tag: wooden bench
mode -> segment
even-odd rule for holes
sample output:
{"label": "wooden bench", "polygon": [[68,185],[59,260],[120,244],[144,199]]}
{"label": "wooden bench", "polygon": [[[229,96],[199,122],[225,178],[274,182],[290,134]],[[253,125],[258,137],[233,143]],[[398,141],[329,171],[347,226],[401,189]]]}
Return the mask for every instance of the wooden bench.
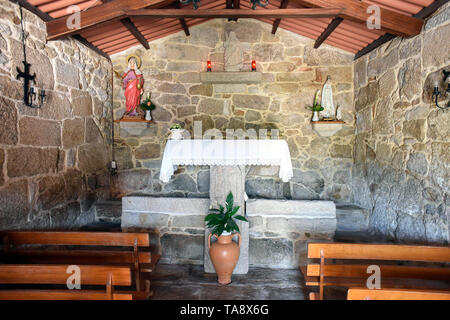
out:
{"label": "wooden bench", "polygon": [[160,255],[151,255],[150,250],[150,242],[148,233],[93,232],[14,232],[0,232],[0,238],[3,242],[4,263],[29,264],[68,264],[126,266],[130,268],[134,275],[134,284],[136,289],[133,294],[136,299],[147,299],[151,294],[149,276],[159,259]]}
{"label": "wooden bench", "polygon": [[[96,266],[90,266],[80,265],[80,279],[81,289],[55,289],[51,288],[39,289],[22,288],[24,284],[29,286],[60,285],[67,285],[67,280],[73,274],[67,270],[70,265],[0,265],[0,285],[21,285],[21,289],[0,289],[0,300],[132,300],[132,294],[119,293],[114,291],[115,286],[130,286],[132,281],[130,268],[126,267]],[[105,288],[103,291],[99,290],[87,290],[82,287],[87,285],[94,286],[101,286]]]}
{"label": "wooden bench", "polygon": [[349,288],[347,295],[347,300],[450,300],[450,291],[433,291],[429,290],[409,289],[388,289],[372,290],[364,288]]}
{"label": "wooden bench", "polygon": [[[308,259],[319,259],[319,261],[310,263],[301,269],[305,278],[306,286],[319,287],[319,293],[311,292],[310,299],[323,299],[325,286],[354,287],[366,287],[367,280],[371,274],[367,272],[369,265],[379,265],[381,276],[381,288],[410,288],[446,290],[450,288],[450,268],[437,265],[441,263],[450,263],[450,247],[417,246],[384,244],[359,244],[337,243],[308,243]],[[411,262],[421,262],[421,265],[411,265]],[[344,261],[335,262],[329,259]],[[406,264],[410,265],[398,265],[399,263]]]}

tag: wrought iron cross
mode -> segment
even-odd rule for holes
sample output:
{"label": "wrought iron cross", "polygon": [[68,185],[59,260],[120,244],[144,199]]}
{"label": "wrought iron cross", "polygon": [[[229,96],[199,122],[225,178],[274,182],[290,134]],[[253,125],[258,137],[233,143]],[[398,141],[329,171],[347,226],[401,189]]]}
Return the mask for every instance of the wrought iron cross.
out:
{"label": "wrought iron cross", "polygon": [[[24,101],[25,105],[31,107],[35,107],[32,105],[32,101],[30,101],[30,97],[29,92],[30,88],[30,81],[36,82],[35,81],[36,74],[31,75],[30,72],[30,66],[31,66],[26,60],[26,55],[25,57],[25,61],[23,61],[24,66],[24,70],[23,72],[18,68],[20,67],[16,67],[18,74],[16,77],[16,79],[24,78],[24,85],[23,83],[24,89]],[[32,92],[34,91],[30,92],[30,93],[34,93]]]}
{"label": "wrought iron cross", "polygon": [[29,107],[34,108],[40,108],[42,105],[46,96],[45,90],[42,89],[39,94],[38,101],[38,106],[32,104],[35,99],[37,93],[34,89],[30,84],[31,81],[35,83],[36,74],[31,74],[30,69],[31,65],[27,62],[26,49],[25,41],[26,37],[23,24],[23,17],[22,6],[20,5],[21,24],[22,30],[22,39],[23,49],[24,61],[22,61],[24,65],[24,71],[20,71],[19,67],[16,67],[17,74],[16,79],[19,80],[20,78],[24,78],[23,88],[24,86],[24,104]]}

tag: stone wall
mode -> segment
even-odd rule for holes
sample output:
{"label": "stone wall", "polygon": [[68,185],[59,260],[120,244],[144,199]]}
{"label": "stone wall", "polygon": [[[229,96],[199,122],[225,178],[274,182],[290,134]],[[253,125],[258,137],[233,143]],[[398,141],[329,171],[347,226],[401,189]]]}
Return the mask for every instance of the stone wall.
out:
{"label": "stone wall", "polygon": [[[181,32],[150,43],[150,51],[135,47],[123,53],[111,56],[116,71],[123,72],[128,54],[135,53],[142,57],[146,92],[151,91],[153,100],[157,107],[152,113],[155,122],[149,125],[135,124],[116,124],[115,153],[120,171],[114,182],[113,195],[117,197],[134,194],[179,197],[208,197],[209,187],[209,167],[181,167],[169,183],[163,184],[158,179],[161,159],[170,125],[175,122],[181,123],[192,134],[193,121],[202,121],[203,130],[216,128],[223,132],[227,129],[278,129],[289,144],[294,170],[294,177],[289,184],[278,179],[277,168],[254,167],[249,170],[246,182],[246,192],[251,198],[288,199],[330,199],[343,202],[349,201],[351,194],[351,171],[354,136],[353,77],[353,55],[326,45],[317,50],[313,48],[313,41],[280,28],[275,36],[271,34],[271,25],[251,19],[239,19],[238,22],[217,19],[190,28],[191,36],[187,37]],[[242,70],[250,70],[250,61],[256,59],[257,70],[263,72],[263,82],[258,84],[201,84],[199,72],[206,72],[206,60],[212,61],[212,71],[223,71],[224,51],[223,43],[225,35],[231,31],[235,32],[244,49],[244,63]],[[304,107],[313,103],[314,92],[323,85],[327,75],[332,75],[335,102],[341,106],[346,124],[335,136],[328,138],[319,137],[310,126],[311,112]],[[116,119],[120,118],[126,109],[120,79],[114,78],[114,111]]]}
{"label": "stone wall", "polygon": [[[334,203],[330,201],[302,201],[270,200],[254,199],[246,202],[246,211],[249,222],[250,233],[248,258],[250,266],[273,268],[296,268],[300,265],[306,265],[307,241],[332,241],[336,228],[336,208]],[[148,197],[123,197],[122,202],[122,231],[130,231],[149,232],[153,251],[162,255],[161,262],[175,264],[204,264],[205,223],[204,219],[209,209],[210,199],[191,199]]]}
{"label": "stone wall", "polygon": [[73,40],[46,42],[46,26],[42,20],[24,9],[24,22],[27,35],[26,47],[27,59],[31,66],[31,73],[36,73],[36,87],[47,91],[47,101],[41,109],[33,109],[23,105],[23,82],[16,80],[16,67],[23,69],[23,52],[21,40],[20,13],[17,5],[8,1],[0,1],[0,171],[0,229],[41,229],[74,227],[92,219],[88,211],[97,198],[109,198],[109,175],[107,167],[111,157],[111,109],[112,105],[111,72],[111,62]]}
{"label": "stone wall", "polygon": [[[396,38],[356,61],[354,67],[356,122],[356,137],[354,154],[355,164],[353,171],[353,195],[355,202],[370,210],[370,228],[372,232],[382,235],[389,239],[414,243],[448,243],[449,238],[450,178],[450,110],[441,111],[431,102],[431,94],[435,80],[440,79],[440,91],[445,91],[446,86],[442,81],[442,69],[449,70],[450,58],[449,40],[450,36],[450,6],[446,5],[427,21],[420,35],[407,39]],[[448,101],[448,95],[439,102],[443,105]]]}

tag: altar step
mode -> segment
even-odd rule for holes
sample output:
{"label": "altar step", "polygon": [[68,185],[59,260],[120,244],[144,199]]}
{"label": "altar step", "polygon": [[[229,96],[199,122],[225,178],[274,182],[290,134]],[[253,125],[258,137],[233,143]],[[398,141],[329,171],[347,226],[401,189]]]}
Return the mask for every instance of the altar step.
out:
{"label": "altar step", "polygon": [[369,214],[368,210],[352,204],[336,204],[336,214],[337,222],[336,231],[349,233],[354,232],[364,232],[368,230],[369,224]]}
{"label": "altar step", "polygon": [[108,200],[106,201],[98,201],[95,205],[94,209],[95,215],[95,221],[98,223],[107,223],[116,224],[120,225],[122,216],[122,200]]}
{"label": "altar step", "polygon": [[[351,204],[341,205],[336,205],[336,214],[337,220],[336,233],[341,238],[351,238],[354,236],[359,238],[366,234],[368,229],[369,219],[368,210]],[[122,204],[121,200],[110,200],[106,201],[100,201],[95,204],[95,221],[99,224],[105,224],[120,225],[122,216]]]}

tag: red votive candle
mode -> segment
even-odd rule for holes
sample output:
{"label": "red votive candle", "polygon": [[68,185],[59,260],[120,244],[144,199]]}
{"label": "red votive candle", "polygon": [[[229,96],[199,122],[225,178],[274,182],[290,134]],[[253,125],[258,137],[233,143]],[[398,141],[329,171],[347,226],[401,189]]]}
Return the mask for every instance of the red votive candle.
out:
{"label": "red votive candle", "polygon": [[256,61],[254,60],[252,60],[252,71],[256,71]]}
{"label": "red votive candle", "polygon": [[213,71],[211,69],[211,61],[207,61],[207,71],[209,72]]}

